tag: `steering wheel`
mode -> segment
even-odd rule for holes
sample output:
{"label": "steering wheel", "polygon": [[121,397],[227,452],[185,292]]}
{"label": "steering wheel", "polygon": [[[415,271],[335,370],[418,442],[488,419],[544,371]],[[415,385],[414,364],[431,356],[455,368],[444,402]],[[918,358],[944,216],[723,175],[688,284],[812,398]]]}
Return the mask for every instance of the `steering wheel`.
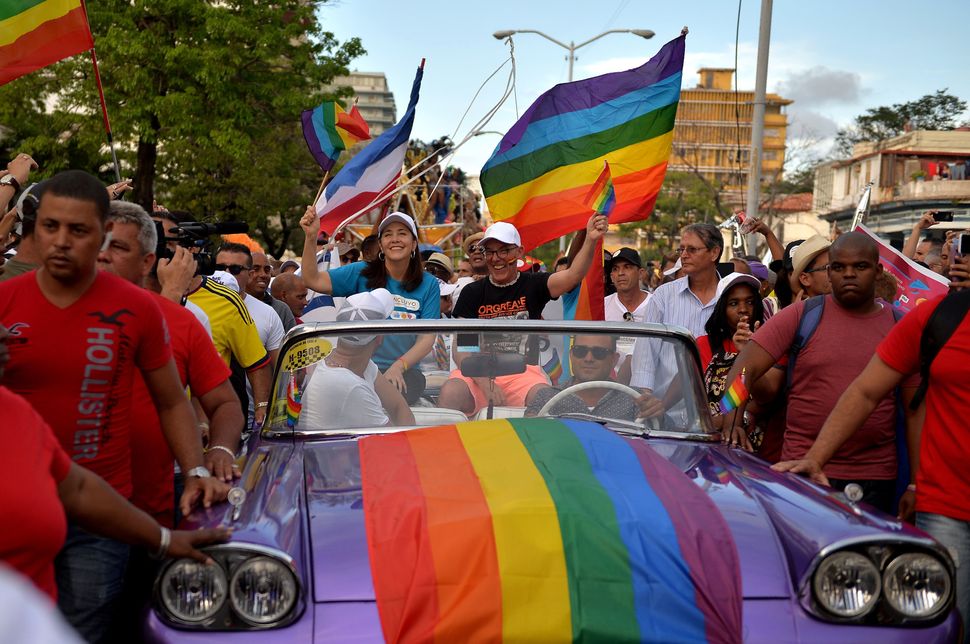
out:
{"label": "steering wheel", "polygon": [[[590,389],[607,389],[617,391],[625,394],[635,399],[641,397],[641,392],[623,384],[611,381],[590,381],[586,382],[574,384],[555,394],[551,399],[546,402],[538,412],[537,416],[543,416],[549,413],[556,404],[570,395]],[[651,429],[660,429],[659,419],[655,418],[644,419],[644,425]]]}

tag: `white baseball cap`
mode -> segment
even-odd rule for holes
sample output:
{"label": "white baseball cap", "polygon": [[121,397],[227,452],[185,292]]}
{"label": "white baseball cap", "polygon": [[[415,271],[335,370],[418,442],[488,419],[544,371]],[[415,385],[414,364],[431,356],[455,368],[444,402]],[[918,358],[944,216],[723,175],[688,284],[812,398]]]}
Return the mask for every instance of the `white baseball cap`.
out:
{"label": "white baseball cap", "polygon": [[457,283],[449,283],[444,281],[439,278],[437,280],[439,287],[441,297],[446,297],[452,295],[459,287]]}
{"label": "white baseball cap", "polygon": [[521,238],[518,231],[512,224],[505,222],[496,222],[489,226],[485,231],[484,235],[478,244],[483,245],[487,240],[494,239],[503,243],[517,246],[521,246]]}
{"label": "white baseball cap", "polygon": [[233,290],[238,293],[240,292],[239,284],[235,277],[227,271],[216,271],[209,277],[214,281]]}
{"label": "white baseball cap", "polygon": [[[348,297],[338,310],[335,318],[337,322],[360,321],[374,321],[388,319],[394,309],[394,302],[393,297],[387,289],[379,288],[371,291],[358,293]],[[368,344],[377,336],[371,335],[365,336],[340,336],[339,340],[352,346],[363,346]]]}
{"label": "white baseball cap", "polygon": [[717,285],[715,299],[719,300],[725,292],[734,286],[740,284],[746,284],[752,287],[755,293],[760,293],[761,284],[760,280],[752,275],[734,272],[720,279]]}
{"label": "white baseball cap", "polygon": [[388,225],[395,222],[401,223],[408,227],[415,239],[418,239],[417,229],[413,219],[407,214],[399,212],[392,212],[385,217],[380,223],[378,229],[378,235],[381,235]]}

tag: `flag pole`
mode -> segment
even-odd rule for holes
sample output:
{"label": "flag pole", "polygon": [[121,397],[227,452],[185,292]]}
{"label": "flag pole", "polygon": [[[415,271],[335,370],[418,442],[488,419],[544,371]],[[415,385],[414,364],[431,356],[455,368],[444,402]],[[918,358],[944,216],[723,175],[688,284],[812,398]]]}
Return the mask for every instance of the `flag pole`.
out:
{"label": "flag pole", "polygon": [[[99,97],[103,120],[107,138],[113,161],[116,182],[121,182],[121,175],[106,105],[96,52],[93,45],[94,41],[93,31],[91,34],[92,47],[90,50]],[[86,3],[82,0],[81,4],[84,9],[86,21],[90,32],[90,22],[87,15]]]}
{"label": "flag pole", "polygon": [[315,197],[312,203],[315,206],[324,188],[330,173],[330,168],[325,173],[319,187]]}

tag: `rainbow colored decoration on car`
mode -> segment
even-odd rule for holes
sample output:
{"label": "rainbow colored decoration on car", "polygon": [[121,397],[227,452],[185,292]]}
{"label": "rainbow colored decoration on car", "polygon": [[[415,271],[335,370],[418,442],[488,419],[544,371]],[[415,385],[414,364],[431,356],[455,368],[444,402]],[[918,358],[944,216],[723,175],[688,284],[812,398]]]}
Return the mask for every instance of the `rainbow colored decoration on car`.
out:
{"label": "rainbow colored decoration on car", "polygon": [[741,642],[741,594],[738,556],[730,531],[715,505],[695,483],[639,439],[626,439],[597,424],[573,420],[515,419],[473,422],[362,438],[359,442],[365,521],[371,569],[385,641],[696,641]]}

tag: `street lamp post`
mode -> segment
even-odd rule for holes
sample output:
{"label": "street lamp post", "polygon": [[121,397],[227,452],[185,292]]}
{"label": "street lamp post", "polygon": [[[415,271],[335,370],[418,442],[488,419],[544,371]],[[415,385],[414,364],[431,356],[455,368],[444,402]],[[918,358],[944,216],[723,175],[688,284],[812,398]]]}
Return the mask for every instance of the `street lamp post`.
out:
{"label": "street lamp post", "polygon": [[[605,31],[577,45],[571,41],[568,45],[538,30],[508,30],[494,32],[493,37],[499,40],[503,40],[515,34],[531,33],[542,37],[567,50],[568,54],[568,81],[572,83],[575,57],[575,51],[607,35],[614,33],[631,33],[645,39],[650,39],[655,35],[654,31],[639,29],[614,29]],[[560,240],[560,251],[564,251],[566,247],[566,240],[564,235]]]}

